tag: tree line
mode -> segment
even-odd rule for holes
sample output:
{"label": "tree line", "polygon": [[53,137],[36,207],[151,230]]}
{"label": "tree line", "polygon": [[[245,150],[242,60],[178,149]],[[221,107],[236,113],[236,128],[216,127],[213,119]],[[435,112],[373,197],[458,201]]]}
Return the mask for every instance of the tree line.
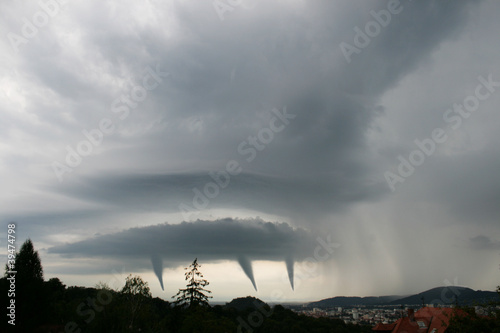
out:
{"label": "tree line", "polygon": [[[237,299],[223,306],[211,306],[209,302],[211,291],[206,288],[210,284],[203,276],[197,258],[185,270],[186,288],[180,289],[171,302],[152,296],[148,283],[139,276],[128,275],[125,280],[125,284],[121,289],[115,290],[105,283],[98,283],[94,288],[71,286],[67,287],[57,277],[44,281],[43,268],[38,253],[34,248],[32,241],[28,239],[15,256],[15,287],[11,285],[10,267],[6,264],[4,277],[0,279],[4,309],[9,313],[8,306],[15,295],[15,325],[9,322],[9,315],[5,316],[0,326],[2,332],[56,333],[107,332],[218,332],[272,333],[333,332],[345,333],[352,332],[371,332],[371,326],[347,324],[338,319],[324,318],[313,318],[298,314],[280,305],[272,307],[259,300],[250,297]],[[470,322],[456,321],[457,327],[465,327]],[[8,297],[9,290],[15,294]],[[467,332],[462,330],[456,330],[452,332]]]}

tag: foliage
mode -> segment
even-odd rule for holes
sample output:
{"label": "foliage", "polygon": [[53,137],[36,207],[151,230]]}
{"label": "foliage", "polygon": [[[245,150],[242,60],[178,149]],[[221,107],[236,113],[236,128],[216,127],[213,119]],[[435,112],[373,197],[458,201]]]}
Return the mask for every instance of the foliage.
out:
{"label": "foliage", "polygon": [[[43,270],[40,258],[37,251],[35,251],[31,239],[27,239],[22,245],[19,253],[16,254],[15,261],[16,281],[20,282],[31,283],[38,283],[43,281]],[[7,271],[10,270],[6,267],[5,277],[7,275]]]}
{"label": "foliage", "polygon": [[99,281],[95,286],[96,289],[102,290],[106,290],[111,291],[112,289],[109,285],[109,284],[105,282]]}
{"label": "foliage", "polygon": [[129,313],[130,317],[129,328],[133,331],[136,318],[141,315],[141,311],[147,300],[152,298],[151,292],[147,282],[143,281],[139,276],[135,276],[129,275],[126,279],[125,284],[121,291],[122,295],[125,297],[127,302],[129,306]]}
{"label": "foliage", "polygon": [[121,292],[126,295],[136,296],[140,296],[144,297],[151,298],[152,296],[151,292],[147,282],[143,281],[141,277],[137,276],[132,276],[131,274],[126,278],[126,282]]}
{"label": "foliage", "polygon": [[[74,286],[67,287],[56,277],[44,282],[40,277],[44,275],[40,264],[36,264],[38,255],[31,245],[23,246],[24,256],[30,252],[33,265],[25,265],[36,269],[29,270],[33,286],[23,285],[23,290],[30,290],[33,294],[16,295],[16,326],[14,330],[5,320],[0,323],[0,332],[82,332],[103,333],[140,332],[144,333],[161,332],[191,333],[198,332],[210,333],[229,332],[245,332],[250,331],[244,326],[251,324],[250,330],[255,333],[306,332],[321,333],[326,332],[352,333],[371,332],[371,327],[356,325],[348,325],[340,320],[308,317],[297,314],[279,305],[272,308],[260,300],[250,297],[234,300],[227,306],[209,306],[205,288],[208,284],[199,271],[199,266],[196,259],[190,267],[185,279],[189,281],[188,287],[179,293],[192,307],[173,306],[161,298],[152,298],[148,284],[138,276],[128,276],[122,289],[115,291],[103,283],[98,283],[95,288],[78,287]],[[6,295],[10,284],[5,277],[0,279],[0,292]],[[16,285],[20,291],[21,285]]]}
{"label": "foliage", "polygon": [[247,297],[236,298],[234,299],[230,302],[226,304],[226,307],[233,308],[237,310],[237,311],[252,310],[258,309],[258,308],[263,306],[265,303],[259,299],[251,296],[247,296]]}
{"label": "foliage", "polygon": [[[500,333],[500,300],[494,301],[479,306],[478,311],[472,307],[457,307],[450,321],[449,328],[445,331],[449,333],[483,332]],[[500,297],[500,286],[497,287],[497,292]]]}
{"label": "foliage", "polygon": [[189,281],[185,289],[180,289],[176,295],[172,296],[172,298],[176,298],[175,305],[184,306],[188,305],[190,307],[199,305],[202,306],[209,306],[208,299],[213,297],[212,296],[208,296],[204,293],[210,293],[212,292],[203,288],[209,285],[209,283],[207,280],[203,279],[203,274],[197,269],[202,266],[199,265],[196,257],[192,264],[186,268],[187,272],[185,274],[185,280]]}
{"label": "foliage", "polygon": [[[51,305],[47,309],[44,320],[40,317],[34,317],[30,319],[34,327],[28,330],[20,330],[20,332],[43,332],[40,327],[59,327],[58,332],[104,333],[141,332],[145,333],[160,332],[192,333],[197,332],[210,333],[248,331],[242,326],[242,321],[256,323],[256,312],[263,313],[262,321],[258,326],[250,326],[254,333],[306,332],[321,333],[326,332],[352,333],[371,332],[370,326],[349,325],[340,320],[308,317],[294,313],[290,310],[278,305],[272,308],[260,301],[258,307],[241,310],[226,306],[201,306],[185,307],[173,306],[168,302],[159,298],[146,297],[144,293],[138,292],[135,296],[142,297],[143,301],[131,324],[130,292],[125,295],[123,287],[119,292],[103,288],[67,287],[56,278],[44,282],[45,298]],[[3,321],[0,332],[9,332],[5,321]],[[104,304],[99,302],[108,299],[101,293],[109,293],[111,297]],[[63,327],[72,322],[74,329],[67,330]],[[5,279],[0,279],[0,285],[4,286]],[[92,303],[88,300],[97,300]],[[44,299],[40,299],[37,305]]]}
{"label": "foliage", "polygon": [[[31,331],[36,323],[42,323],[46,321],[49,310],[49,306],[47,296],[44,288],[43,273],[43,269],[39,255],[35,250],[31,239],[27,239],[21,246],[20,250],[15,256],[13,270],[6,265],[5,278],[14,278],[15,284],[14,297],[5,297],[5,301],[15,300],[16,314],[15,318],[16,328],[21,331]],[[2,289],[2,295],[7,295],[9,288],[6,283],[6,288],[5,293]],[[17,272],[8,274],[9,270]]]}

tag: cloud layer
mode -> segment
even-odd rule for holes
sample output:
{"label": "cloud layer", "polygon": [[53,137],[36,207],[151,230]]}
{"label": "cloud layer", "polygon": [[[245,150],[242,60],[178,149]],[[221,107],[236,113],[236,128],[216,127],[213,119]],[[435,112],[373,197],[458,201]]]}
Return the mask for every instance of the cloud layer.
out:
{"label": "cloud layer", "polygon": [[[129,262],[135,270],[151,266],[160,277],[164,265],[184,265],[194,254],[211,262],[237,260],[256,287],[250,263],[254,257],[273,261],[286,260],[291,286],[299,286],[292,260],[300,260],[314,242],[313,234],[332,234],[343,245],[324,273],[305,288],[301,298],[326,290],[332,293],[409,293],[443,284],[443,280],[458,277],[463,284],[484,289],[493,288],[497,270],[498,225],[500,193],[498,173],[500,157],[499,113],[500,93],[496,82],[490,95],[453,130],[443,115],[473,96],[480,76],[500,83],[497,37],[500,4],[496,1],[314,1],[248,1],[222,13],[209,3],[74,0],[69,2],[47,0],[40,2],[0,4],[0,29],[6,33],[0,42],[0,180],[1,222],[17,221],[20,239],[31,237],[47,258],[47,272],[70,273],[59,253],[90,257],[104,255]],[[418,140],[429,138],[437,127],[445,129],[448,138],[392,192],[383,174],[389,171],[397,174],[401,157],[409,160]],[[172,236],[201,241],[192,253]],[[83,264],[70,269],[81,273],[94,268]],[[286,221],[288,225],[256,221],[255,215],[267,221]],[[430,276],[420,277],[418,267],[425,267]],[[342,46],[348,45],[356,49],[347,56]],[[124,247],[124,243],[149,245]],[[236,244],[246,250],[238,254]]]}
{"label": "cloud layer", "polygon": [[52,247],[47,252],[69,256],[103,258],[112,258],[122,260],[142,258],[144,267],[150,258],[154,269],[163,289],[162,271],[164,261],[169,268],[184,265],[195,258],[206,261],[237,260],[256,290],[256,285],[250,260],[286,261],[290,282],[293,289],[293,262],[304,260],[312,255],[318,245],[317,241],[310,233],[303,229],[295,229],[284,223],[272,223],[259,220],[241,220],[225,219],[214,221],[198,221],[191,223],[184,223],[172,225],[166,224],[130,229],[110,235],[101,235],[84,241]]}

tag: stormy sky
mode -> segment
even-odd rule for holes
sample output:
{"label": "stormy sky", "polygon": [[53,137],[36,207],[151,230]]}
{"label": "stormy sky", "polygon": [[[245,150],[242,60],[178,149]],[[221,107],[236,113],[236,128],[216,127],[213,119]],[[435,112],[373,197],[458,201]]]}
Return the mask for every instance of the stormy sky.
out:
{"label": "stormy sky", "polygon": [[408,294],[451,283],[491,291],[500,283],[500,133],[500,47],[498,43],[500,4],[496,1],[255,1],[82,1],[46,0],[0,4],[0,184],[0,217],[6,232],[8,223],[17,222],[17,246],[30,237],[41,256],[46,278],[57,276],[68,285],[122,284],[129,273],[142,275],[156,296],[168,299],[183,285],[183,269],[197,256],[216,301],[251,295],[267,300],[312,300],[340,295]]}

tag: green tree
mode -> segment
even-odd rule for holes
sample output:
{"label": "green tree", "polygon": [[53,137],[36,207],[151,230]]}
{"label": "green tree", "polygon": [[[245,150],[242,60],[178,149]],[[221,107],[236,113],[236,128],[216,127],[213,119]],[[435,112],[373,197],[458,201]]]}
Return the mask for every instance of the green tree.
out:
{"label": "green tree", "polygon": [[178,293],[171,298],[177,298],[174,302],[175,305],[185,306],[187,305],[191,307],[196,305],[209,306],[208,299],[213,297],[212,296],[208,296],[204,293],[210,293],[212,292],[203,288],[208,286],[209,282],[203,278],[203,274],[197,269],[201,267],[198,263],[196,258],[191,265],[186,268],[185,279],[188,283],[185,289],[179,289]]}
{"label": "green tree", "polygon": [[[31,239],[27,239],[22,245],[20,251],[15,258],[15,265],[14,270],[17,271],[16,278],[17,281],[23,283],[21,282],[36,283],[43,282],[43,269],[40,258],[37,251],[35,251]],[[11,270],[6,264],[5,271],[5,276],[8,276],[7,271]]]}
{"label": "green tree", "polygon": [[109,284],[105,282],[100,281],[95,285],[95,289],[99,290],[114,291],[109,285]]}
{"label": "green tree", "polygon": [[60,324],[64,322],[64,318],[63,314],[66,309],[64,297],[66,290],[66,286],[61,282],[59,278],[54,277],[43,283],[43,298],[46,302],[46,306],[44,310],[46,314],[47,320],[50,324]]}
{"label": "green tree", "polygon": [[139,315],[144,305],[148,300],[152,298],[151,292],[147,282],[143,281],[140,276],[134,276],[130,275],[126,278],[126,282],[121,292],[125,298],[130,310],[130,316],[129,329],[134,330],[134,323],[136,319]]}
{"label": "green tree", "polygon": [[126,295],[137,296],[141,296],[147,298],[151,298],[152,296],[150,289],[147,282],[143,281],[141,277],[139,276],[133,276],[130,274],[126,279],[126,283],[122,289],[122,293]]}
{"label": "green tree", "polygon": [[[14,267],[9,267],[6,264],[5,277],[15,276],[15,293],[16,315],[16,327],[22,331],[29,331],[47,322],[49,319],[47,314],[48,308],[47,300],[44,296],[44,290],[43,269],[39,255],[37,251],[35,251],[33,243],[31,239],[27,239],[21,246],[20,250],[16,255],[14,261]],[[16,271],[8,275],[7,271]]]}
{"label": "green tree", "polygon": [[[485,332],[500,333],[500,300],[492,301],[480,305],[479,313],[476,313],[475,308],[471,307],[457,307],[450,319],[450,323],[446,331],[452,333]],[[500,297],[500,286],[498,286],[496,290]]]}

